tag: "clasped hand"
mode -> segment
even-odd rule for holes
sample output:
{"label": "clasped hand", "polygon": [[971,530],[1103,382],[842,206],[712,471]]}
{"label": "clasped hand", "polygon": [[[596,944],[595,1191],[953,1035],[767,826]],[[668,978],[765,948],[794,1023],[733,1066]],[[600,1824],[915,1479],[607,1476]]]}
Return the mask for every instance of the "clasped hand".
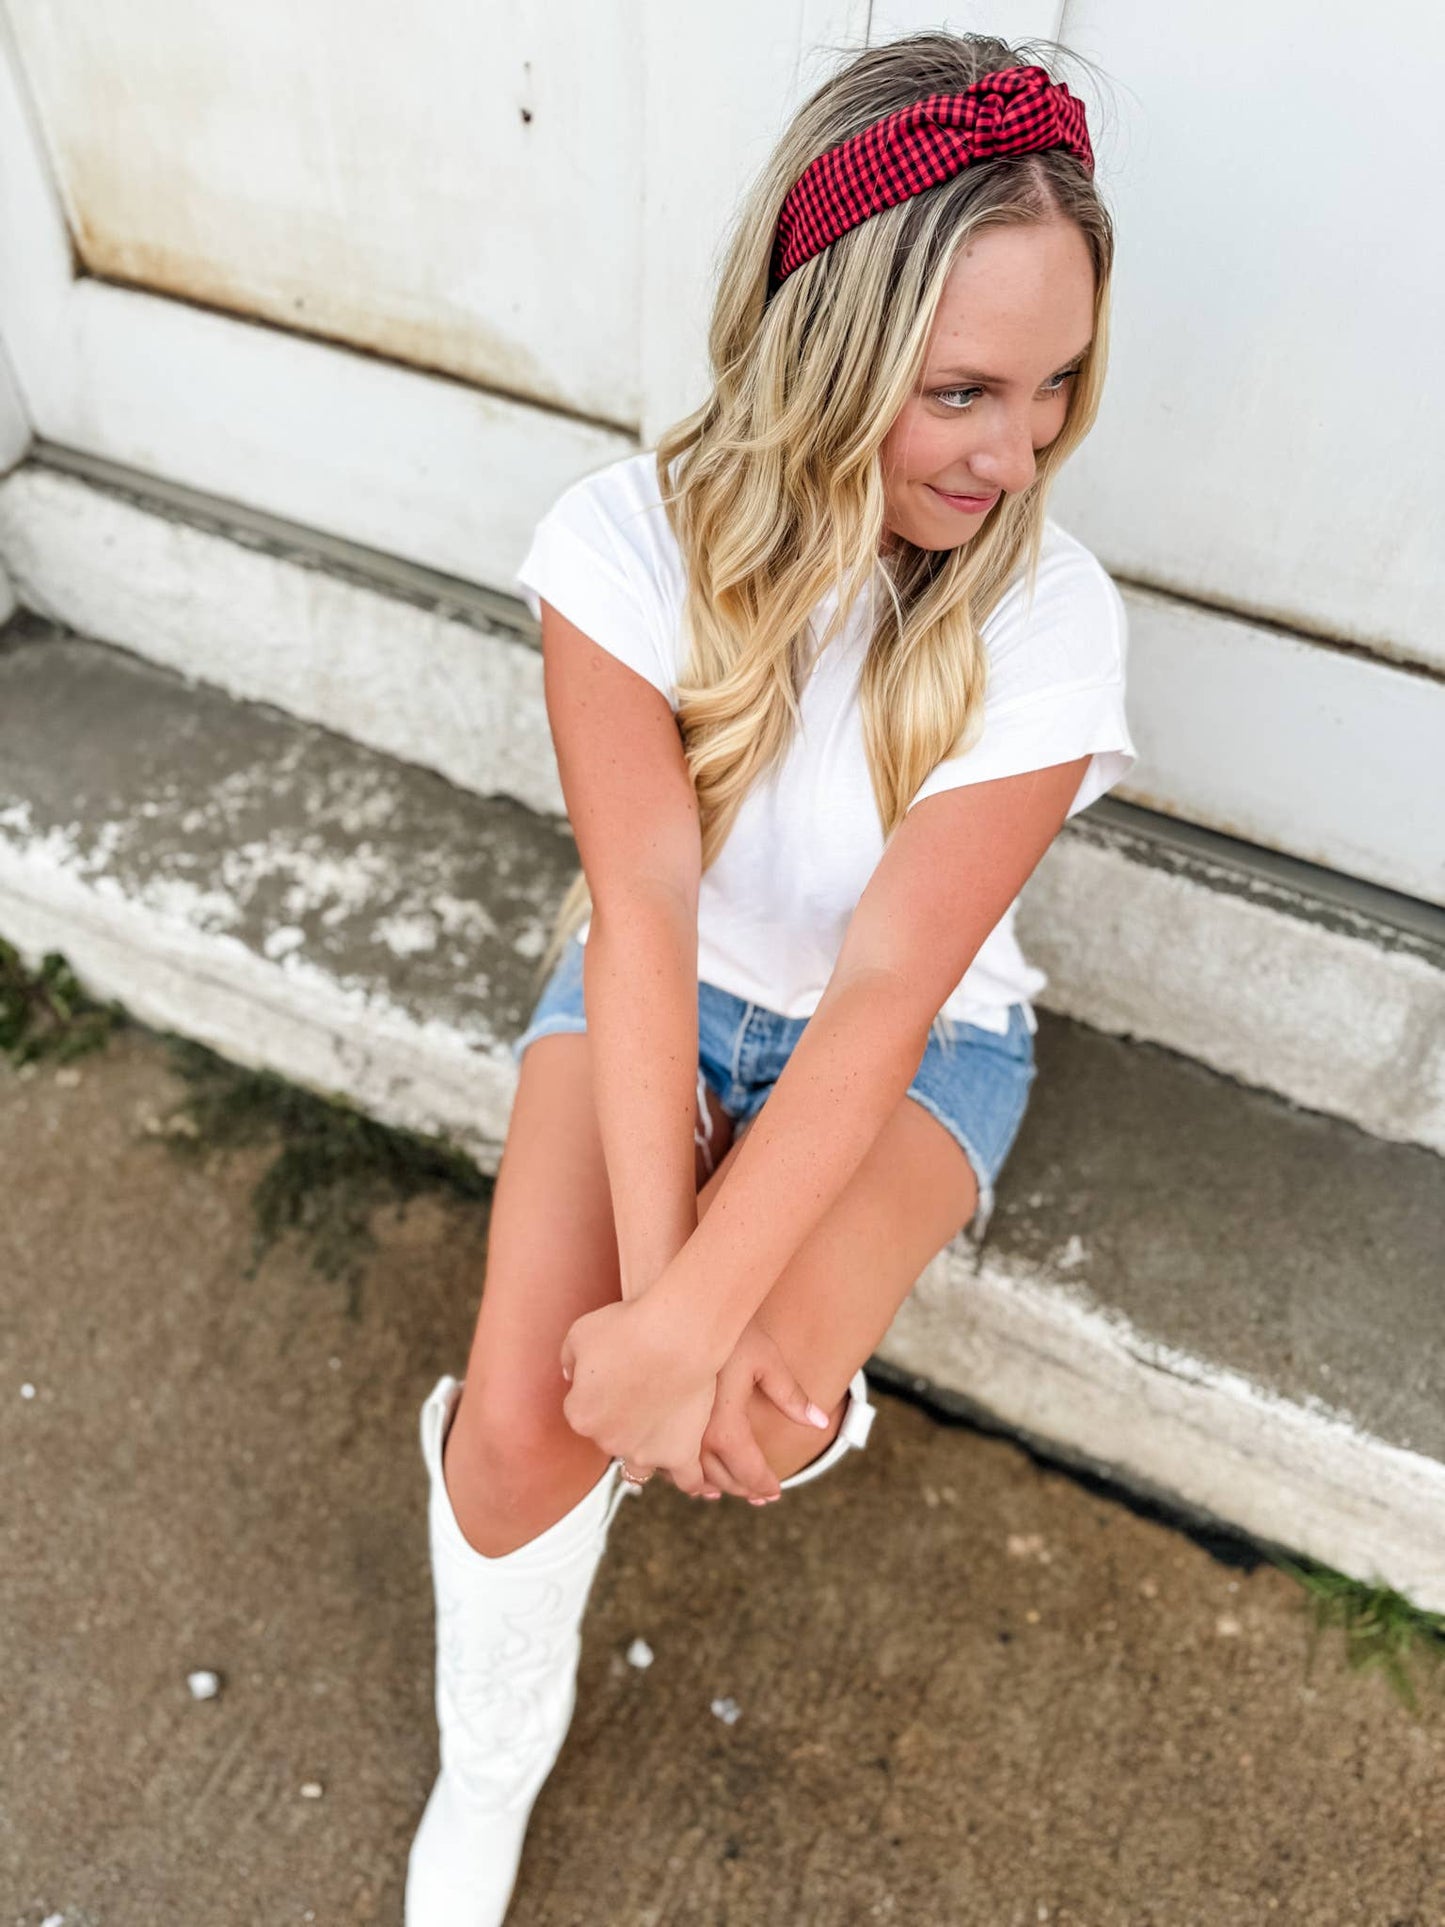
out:
{"label": "clasped hand", "polygon": [[648,1293],[585,1314],[569,1327],[561,1348],[561,1367],[571,1386],[562,1406],[569,1425],[637,1473],[661,1469],[690,1497],[716,1486],[742,1497],[777,1498],[781,1489],[745,1415],[753,1387],[758,1386],[788,1417],[801,1424],[826,1428],[829,1420],[798,1383],[769,1334],[753,1319],[721,1367],[701,1354],[696,1343]]}

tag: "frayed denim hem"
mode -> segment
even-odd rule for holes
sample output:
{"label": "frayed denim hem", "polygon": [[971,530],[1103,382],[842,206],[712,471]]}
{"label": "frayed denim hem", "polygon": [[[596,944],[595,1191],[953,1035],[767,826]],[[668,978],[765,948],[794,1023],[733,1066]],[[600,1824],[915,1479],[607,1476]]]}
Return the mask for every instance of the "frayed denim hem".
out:
{"label": "frayed denim hem", "polygon": [[974,1174],[978,1190],[978,1198],[974,1212],[962,1230],[975,1244],[982,1245],[993,1212],[995,1200],[994,1186],[981,1156],[976,1147],[953,1120],[924,1094],[911,1088],[906,1095],[936,1118],[960,1146]]}
{"label": "frayed denim hem", "polygon": [[561,1014],[542,1020],[524,1031],[513,1043],[510,1048],[514,1063],[519,1065],[526,1046],[539,1037],[554,1034],[584,1034],[587,1027],[584,1017]]}

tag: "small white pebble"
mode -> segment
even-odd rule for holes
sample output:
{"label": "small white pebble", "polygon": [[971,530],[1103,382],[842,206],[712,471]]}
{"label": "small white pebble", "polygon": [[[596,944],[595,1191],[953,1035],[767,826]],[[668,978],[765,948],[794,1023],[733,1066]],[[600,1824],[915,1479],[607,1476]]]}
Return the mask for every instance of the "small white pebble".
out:
{"label": "small white pebble", "polygon": [[1020,1534],[1012,1533],[1007,1536],[1006,1549],[1009,1556],[1016,1558],[1033,1558],[1045,1559],[1044,1542],[1041,1534]]}
{"label": "small white pebble", "polygon": [[1152,1599],[1158,1596],[1158,1584],[1151,1578],[1147,1578],[1140,1582],[1139,1591],[1142,1596]]}
{"label": "small white pebble", "polygon": [[940,1495],[944,1503],[950,1505],[957,1503],[958,1496],[955,1488],[948,1486],[943,1486]]}
{"label": "small white pebble", "polygon": [[54,1913],[47,1916],[40,1927],[64,1927],[64,1916],[60,1913]]}
{"label": "small white pebble", "polygon": [[930,1486],[925,1485],[922,1489],[922,1494],[925,1504],[931,1508],[936,1508],[940,1502],[940,1496],[937,1490]]}
{"label": "small white pebble", "polygon": [[74,1067],[62,1067],[56,1070],[54,1081],[58,1087],[70,1089],[79,1086],[82,1081],[82,1073]]}
{"label": "small white pebble", "polygon": [[193,1698],[199,1701],[216,1697],[220,1689],[220,1679],[216,1672],[205,1669],[193,1671],[187,1675],[187,1683]]}
{"label": "small white pebble", "polygon": [[1239,1635],[1243,1629],[1240,1620],[1232,1614],[1224,1614],[1217,1617],[1215,1629],[1217,1634],[1222,1637],[1234,1637]]}
{"label": "small white pebble", "polygon": [[313,1800],[320,1799],[323,1795],[323,1787],[321,1783],[314,1781],[309,1781],[302,1784],[299,1790],[301,1798]]}
{"label": "small white pebble", "polygon": [[36,1388],[33,1383],[25,1382],[20,1389],[20,1396],[25,1400],[32,1400],[36,1395]]}
{"label": "small white pebble", "polygon": [[332,1355],[328,1359],[328,1368],[334,1371],[339,1370],[342,1362],[339,1356]]}
{"label": "small white pebble", "polygon": [[646,1641],[640,1637],[635,1637],[628,1648],[626,1656],[628,1663],[637,1668],[646,1668],[652,1664],[654,1657],[653,1651]]}
{"label": "small white pebble", "polygon": [[711,1701],[711,1710],[714,1715],[729,1725],[735,1724],[741,1714],[741,1707],[730,1696]]}
{"label": "small white pebble", "polygon": [[1028,1624],[1036,1624],[1040,1622],[1041,1615],[1037,1609],[1028,1609],[1025,1614],[1025,1619]]}

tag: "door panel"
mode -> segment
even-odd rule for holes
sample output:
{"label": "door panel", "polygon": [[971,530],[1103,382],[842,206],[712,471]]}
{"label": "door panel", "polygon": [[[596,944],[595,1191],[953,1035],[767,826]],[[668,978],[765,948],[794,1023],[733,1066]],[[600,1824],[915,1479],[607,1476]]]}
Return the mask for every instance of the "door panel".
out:
{"label": "door panel", "polygon": [[187,0],[130,0],[124,9],[57,7],[44,0],[10,0],[16,40],[81,271],[352,347],[627,428],[638,421],[638,287],[641,211],[642,77],[632,7],[623,0],[518,0],[464,7],[449,0],[415,0],[404,15],[376,0],[254,0],[235,8]]}
{"label": "door panel", "polygon": [[1445,389],[1435,378],[1445,327],[1445,227],[1413,189],[1440,177],[1439,75],[1445,70],[1445,10],[1389,0],[1371,10],[1367,32],[1349,11],[1308,0],[1217,0],[1208,8],[1161,9],[1149,0],[1074,0],[1067,10],[1067,41],[1105,69],[1105,102],[1090,114],[1103,130],[1101,170],[1119,225],[1109,391],[1095,431],[1060,483],[1060,516],[1122,576],[1361,647],[1382,658],[1445,668],[1445,514],[1427,456],[1445,437]]}

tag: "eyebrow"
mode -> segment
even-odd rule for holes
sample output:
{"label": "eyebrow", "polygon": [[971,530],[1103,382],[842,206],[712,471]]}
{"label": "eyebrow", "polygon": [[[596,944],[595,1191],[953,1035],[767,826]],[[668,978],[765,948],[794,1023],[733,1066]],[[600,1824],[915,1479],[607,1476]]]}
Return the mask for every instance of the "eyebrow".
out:
{"label": "eyebrow", "polygon": [[[941,371],[932,378],[935,382],[950,380],[959,380],[988,385],[1006,385],[1006,378],[993,376],[976,371],[957,367],[951,367]],[[1093,344],[1091,340],[1053,372],[1059,373],[1079,362],[1084,358]]]}

